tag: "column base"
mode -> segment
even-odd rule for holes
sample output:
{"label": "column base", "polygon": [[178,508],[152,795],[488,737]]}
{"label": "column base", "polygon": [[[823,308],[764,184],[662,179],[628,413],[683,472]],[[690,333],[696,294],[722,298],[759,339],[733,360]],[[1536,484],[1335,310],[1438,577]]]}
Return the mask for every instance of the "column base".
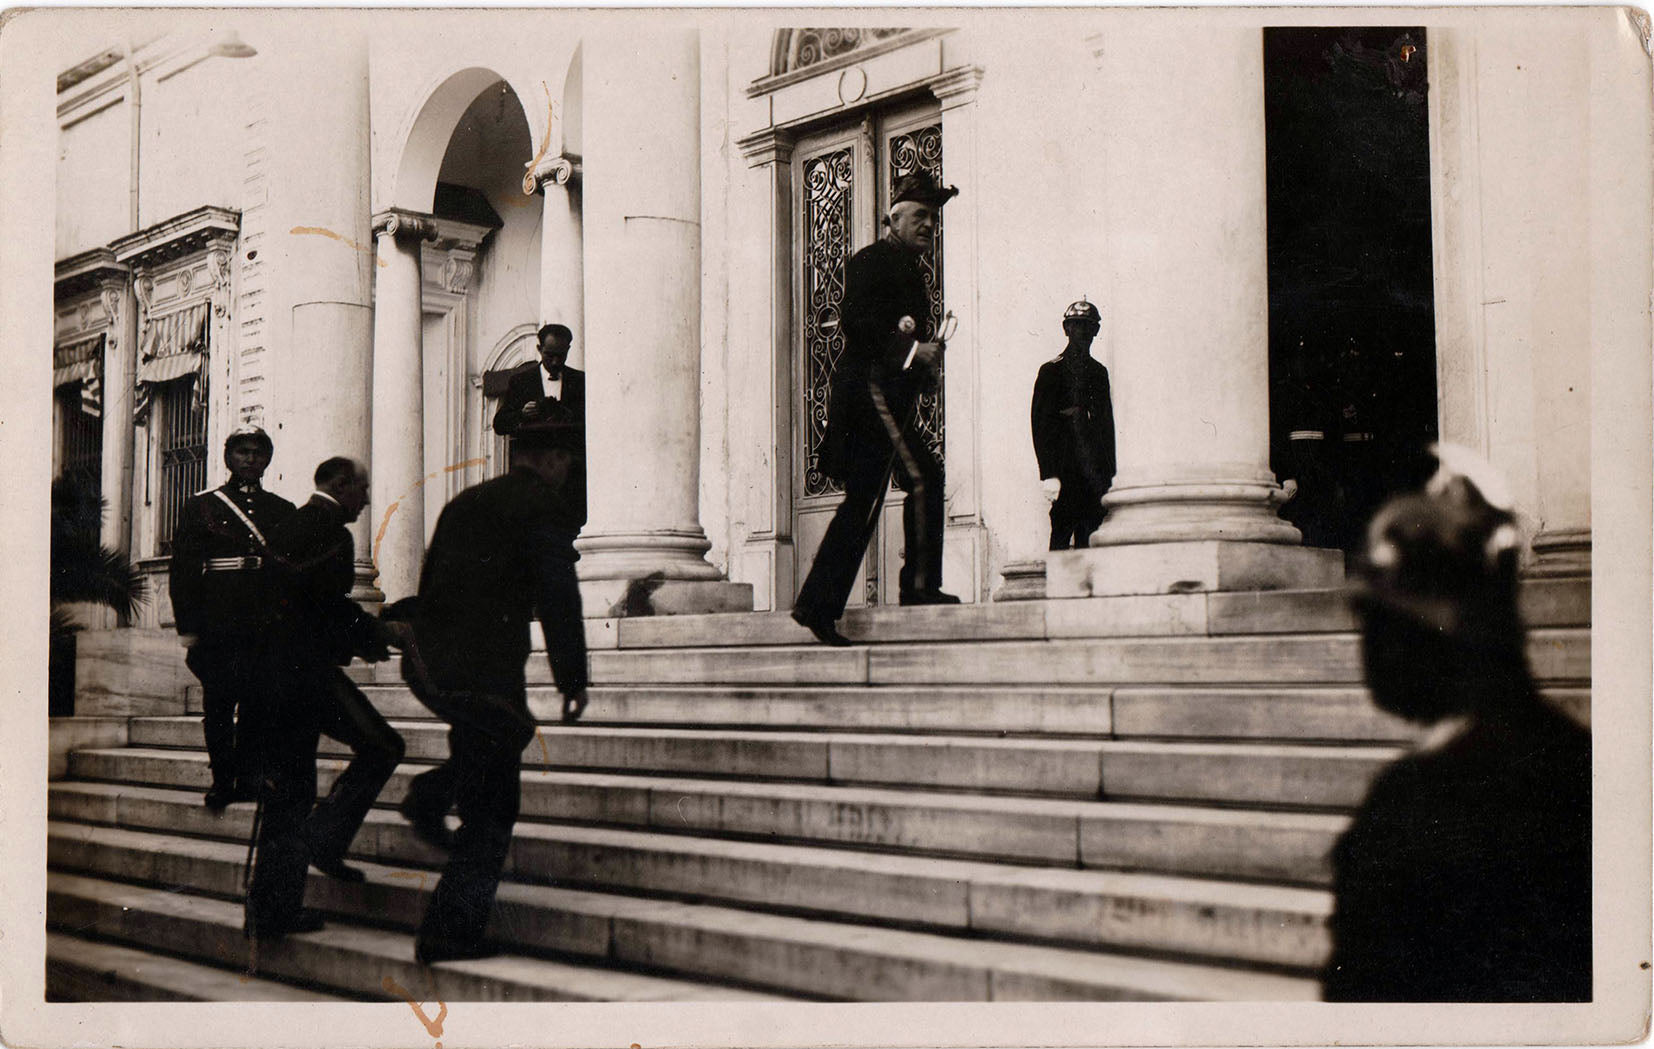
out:
{"label": "column base", "polygon": [[354,584],[348,596],[370,613],[378,615],[386,600],[386,595],[376,584],[377,574],[373,565],[370,561],[359,560],[354,563]]}
{"label": "column base", "polygon": [[589,618],[609,618],[720,613],[749,612],[754,609],[754,589],[751,584],[730,582],[723,580],[673,580],[651,575],[630,579],[584,579],[579,583],[584,617]]}
{"label": "column base", "polygon": [[1537,534],[1531,544],[1536,559],[1524,571],[1525,576],[1537,578],[1576,577],[1589,576],[1591,572],[1592,535],[1589,529],[1546,530]]}
{"label": "column base", "polygon": [[1046,598],[1062,598],[1248,590],[1314,589],[1340,586],[1344,579],[1342,551],[1262,542],[1208,540],[1099,546],[1084,550],[1052,552],[1046,556],[1045,593]]}
{"label": "column base", "polygon": [[1204,480],[1117,486],[1104,497],[1107,515],[1091,539],[1091,547],[1209,540],[1297,545],[1302,541],[1298,530],[1275,513],[1284,493],[1272,478],[1246,478],[1236,469],[1233,480]]}
{"label": "column base", "polygon": [[619,580],[628,581],[652,578],[663,580],[721,580],[723,574],[703,558],[712,545],[700,529],[686,530],[655,529],[644,532],[586,531],[576,540],[575,547],[582,556],[577,569],[581,580]]}
{"label": "column base", "polygon": [[1001,570],[1003,585],[992,595],[995,601],[1037,600],[1046,597],[1046,563],[1043,559],[1008,562]]}

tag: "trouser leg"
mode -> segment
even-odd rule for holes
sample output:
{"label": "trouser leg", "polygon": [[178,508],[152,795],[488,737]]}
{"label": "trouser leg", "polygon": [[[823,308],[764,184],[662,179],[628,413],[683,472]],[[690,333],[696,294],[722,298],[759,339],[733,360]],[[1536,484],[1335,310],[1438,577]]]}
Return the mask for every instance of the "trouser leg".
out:
{"label": "trouser leg", "polygon": [[254,931],[279,929],[301,910],[310,855],[301,830],[316,796],[315,756],[317,737],[313,727],[307,725],[289,726],[267,737],[262,788],[263,811],[257,843],[248,909]]}
{"label": "trouser leg", "polygon": [[227,789],[238,780],[252,781],[255,777],[247,758],[257,747],[251,740],[256,703],[249,701],[249,694],[259,686],[260,670],[253,643],[240,639],[202,637],[189,650],[185,662],[201,683],[203,696],[203,735],[214,787]]}
{"label": "trouser leg", "polygon": [[521,752],[491,741],[474,731],[457,727],[450,731],[451,764],[455,767],[454,783],[461,824],[448,862],[434,892],[417,937],[422,944],[473,945],[483,941],[519,810]]}
{"label": "trouser leg", "polygon": [[896,469],[903,473],[902,486],[906,492],[903,509],[905,549],[904,562],[900,575],[900,586],[903,591],[925,591],[941,589],[944,516],[943,470],[926,445],[910,438],[906,443],[905,452],[896,457]]}
{"label": "trouser leg", "polygon": [[795,602],[795,609],[807,615],[836,620],[843,612],[869,542],[874,532],[889,482],[890,466],[886,454],[862,455],[851,465],[846,481],[844,498],[832,517],[809,572]]}
{"label": "trouser leg", "polygon": [[350,747],[354,757],[309,818],[305,831],[313,855],[324,861],[343,858],[378,795],[404,755],[405,743],[365,696],[337,667],[327,666],[314,676],[315,686],[320,693],[320,732]]}

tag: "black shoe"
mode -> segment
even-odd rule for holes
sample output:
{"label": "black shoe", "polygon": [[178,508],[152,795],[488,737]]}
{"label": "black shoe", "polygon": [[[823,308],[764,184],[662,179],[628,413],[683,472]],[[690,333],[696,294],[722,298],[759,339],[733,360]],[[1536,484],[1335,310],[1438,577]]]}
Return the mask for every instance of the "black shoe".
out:
{"label": "black shoe", "polygon": [[418,940],[415,946],[415,958],[418,964],[427,965],[448,961],[471,960],[493,957],[502,953],[498,947],[485,942],[466,944],[444,941],[432,941]]}
{"label": "black shoe", "polygon": [[286,920],[269,920],[257,923],[253,927],[252,934],[259,939],[265,940],[279,939],[289,934],[315,932],[325,928],[326,922],[321,913],[305,907]]}
{"label": "black shoe", "polygon": [[851,640],[839,633],[831,620],[816,617],[795,608],[791,615],[794,621],[810,630],[817,640],[832,647],[846,647],[854,644]]}
{"label": "black shoe", "polygon": [[258,800],[256,791],[243,787],[214,785],[206,791],[203,797],[203,804],[216,815],[221,814],[232,803]]}
{"label": "black shoe", "polygon": [[924,590],[905,590],[900,593],[899,604],[904,606],[915,605],[956,605],[961,603],[960,598],[937,589],[928,589]]}
{"label": "black shoe", "polygon": [[342,857],[312,857],[311,865],[327,876],[346,883],[363,883],[366,879],[365,873],[360,869],[346,864]]}
{"label": "black shoe", "polygon": [[447,827],[442,814],[437,814],[417,807],[405,799],[398,807],[399,814],[410,823],[414,832],[419,839],[432,847],[451,852],[454,845],[454,833]]}

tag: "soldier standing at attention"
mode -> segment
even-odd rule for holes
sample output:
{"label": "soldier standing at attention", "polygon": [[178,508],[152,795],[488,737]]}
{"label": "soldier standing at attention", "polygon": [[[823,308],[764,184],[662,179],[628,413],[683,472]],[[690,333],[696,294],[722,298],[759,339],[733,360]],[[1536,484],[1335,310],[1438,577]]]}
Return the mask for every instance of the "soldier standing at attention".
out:
{"label": "soldier standing at attention", "polygon": [[234,801],[255,799],[256,791],[248,741],[258,726],[264,637],[273,613],[273,587],[267,535],[296,509],[292,503],[263,489],[259,483],[273,456],[273,442],[263,429],[250,425],[236,430],[226,439],[223,456],[232,476],[223,486],[196,494],[183,505],[174,537],[170,569],[170,587],[178,634],[188,652],[186,662],[203,688],[203,730],[213,779],[203,802],[216,813]]}
{"label": "soldier standing at attention", "polygon": [[1101,500],[1111,486],[1116,467],[1114,426],[1108,369],[1090,356],[1090,348],[1101,327],[1098,308],[1083,299],[1068,306],[1062,324],[1069,341],[1062,354],[1039,368],[1030,408],[1033,441],[1046,497],[1052,501],[1050,551],[1085,547],[1104,516]]}

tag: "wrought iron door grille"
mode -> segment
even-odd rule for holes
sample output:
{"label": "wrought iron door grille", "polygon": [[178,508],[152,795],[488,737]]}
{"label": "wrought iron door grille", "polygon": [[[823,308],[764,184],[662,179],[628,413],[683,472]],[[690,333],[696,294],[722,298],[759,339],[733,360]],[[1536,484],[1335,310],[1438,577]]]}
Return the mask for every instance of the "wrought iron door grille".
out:
{"label": "wrought iron door grille", "polygon": [[193,387],[196,378],[192,376],[159,385],[160,414],[162,430],[159,445],[159,479],[160,497],[157,515],[158,553],[169,554],[183,504],[192,495],[206,486],[206,411],[196,404]]}
{"label": "wrought iron door grille", "polygon": [[[927,172],[940,184],[942,176],[942,126],[938,123],[888,136],[887,145],[890,186],[903,176],[921,171]],[[929,330],[933,335],[940,331],[945,313],[943,294],[942,250],[944,225],[939,211],[930,250],[919,258],[929,293],[930,323]],[[938,381],[936,392],[921,395],[917,410],[917,432],[929,447],[937,462],[943,462],[944,435],[943,430],[942,383]]]}
{"label": "wrought iron door grille", "polygon": [[803,495],[816,496],[840,493],[843,487],[822,474],[818,461],[826,430],[831,378],[846,345],[840,315],[845,292],[845,269],[852,247],[855,166],[853,149],[847,146],[804,161],[803,169],[804,203],[803,287],[804,305],[804,366],[803,409],[805,466]]}

